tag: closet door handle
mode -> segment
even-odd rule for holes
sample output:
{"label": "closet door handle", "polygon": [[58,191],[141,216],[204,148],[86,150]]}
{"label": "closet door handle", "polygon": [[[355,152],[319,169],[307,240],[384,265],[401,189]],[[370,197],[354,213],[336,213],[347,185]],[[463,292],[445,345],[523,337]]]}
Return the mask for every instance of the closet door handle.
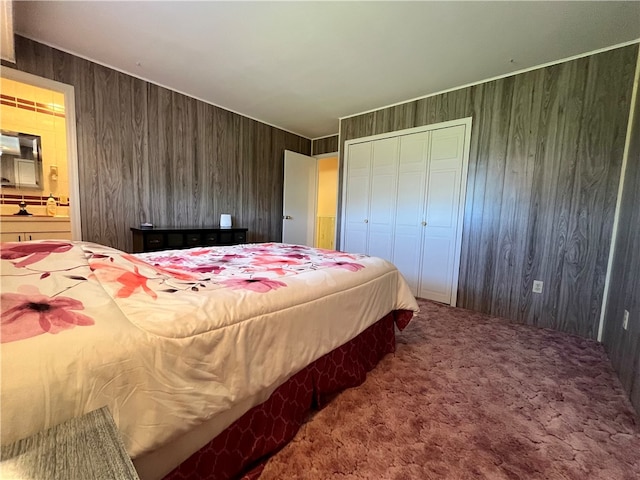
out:
{"label": "closet door handle", "polygon": [[365,218],[364,223],[368,223],[368,219],[366,219]]}
{"label": "closet door handle", "polygon": [[427,222],[426,221],[422,221],[421,224],[423,226],[427,226]]}

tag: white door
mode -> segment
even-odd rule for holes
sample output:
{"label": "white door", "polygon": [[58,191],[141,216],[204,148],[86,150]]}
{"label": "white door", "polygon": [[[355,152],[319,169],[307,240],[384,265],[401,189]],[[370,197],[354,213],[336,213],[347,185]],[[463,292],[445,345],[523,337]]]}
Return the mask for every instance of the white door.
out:
{"label": "white door", "polygon": [[452,287],[458,247],[460,216],[461,183],[463,168],[465,133],[465,126],[461,125],[432,131],[429,158],[430,163],[426,191],[426,211],[422,250],[420,284],[418,296],[428,299],[451,304],[455,304],[454,293]]}
{"label": "white door", "polygon": [[317,191],[317,160],[312,157],[285,150],[284,161],[283,219],[283,228],[282,241],[285,243],[314,246]]}
{"label": "white door", "polygon": [[343,240],[340,247],[343,251],[355,253],[368,253],[369,193],[371,170],[371,162],[372,142],[352,144],[349,148],[347,158],[345,181],[346,196],[345,203]]}
{"label": "white door", "polygon": [[421,241],[424,228],[425,191],[428,165],[428,150],[430,135],[428,131],[400,137],[398,180],[393,258],[393,262],[406,279],[413,295],[417,295],[420,281],[420,263],[416,260],[420,257]]}
{"label": "white door", "polygon": [[372,146],[371,177],[371,184],[369,196],[369,213],[368,220],[369,230],[368,249],[367,254],[372,255],[393,262],[394,225],[396,209],[396,197],[398,161],[398,153],[399,137],[394,137],[375,141]]}

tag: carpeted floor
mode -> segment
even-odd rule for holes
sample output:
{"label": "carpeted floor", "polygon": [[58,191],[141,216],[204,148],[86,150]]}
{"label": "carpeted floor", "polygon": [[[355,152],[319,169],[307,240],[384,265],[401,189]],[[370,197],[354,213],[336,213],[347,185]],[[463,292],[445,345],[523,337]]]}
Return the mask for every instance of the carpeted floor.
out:
{"label": "carpeted floor", "polygon": [[552,331],[514,324],[498,319],[421,300],[421,312],[397,338],[397,351],[383,359],[361,386],[343,392],[321,411],[315,413],[301,429],[294,440],[268,462],[260,479],[460,479],[475,478],[498,479],[640,479],[640,428],[638,419],[618,381],[602,346],[593,341]]}

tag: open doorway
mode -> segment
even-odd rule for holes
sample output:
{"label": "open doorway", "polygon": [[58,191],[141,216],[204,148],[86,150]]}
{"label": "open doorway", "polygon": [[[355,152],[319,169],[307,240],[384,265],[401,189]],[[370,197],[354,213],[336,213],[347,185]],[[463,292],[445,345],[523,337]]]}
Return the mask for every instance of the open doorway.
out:
{"label": "open doorway", "polygon": [[317,156],[318,176],[316,223],[315,247],[327,249],[335,250],[336,224],[338,189],[338,157],[337,153],[333,153]]}
{"label": "open doorway", "polygon": [[336,241],[336,225],[338,190],[338,154],[334,153],[318,155],[313,157],[286,150],[284,156],[283,209],[283,229],[282,242],[287,243],[311,246],[328,249],[335,249]]}
{"label": "open doorway", "polygon": [[[24,200],[34,221],[39,217],[56,217],[54,223],[48,222],[46,235],[52,238],[69,238],[80,241],[81,234],[74,87],[65,84],[9,68],[3,66],[0,79],[2,90],[2,114],[0,118],[0,128],[8,133],[7,138],[19,137],[21,133],[37,140],[40,151],[34,158],[27,177],[22,173],[15,178],[10,175],[3,175],[3,184],[0,197],[0,208],[2,215],[12,215],[18,211],[18,203]],[[49,196],[53,197],[56,203],[53,209],[46,207]],[[44,238],[45,233],[35,233],[30,239]],[[16,161],[22,165],[26,162],[19,157]],[[11,169],[7,167],[3,171],[11,173]]]}

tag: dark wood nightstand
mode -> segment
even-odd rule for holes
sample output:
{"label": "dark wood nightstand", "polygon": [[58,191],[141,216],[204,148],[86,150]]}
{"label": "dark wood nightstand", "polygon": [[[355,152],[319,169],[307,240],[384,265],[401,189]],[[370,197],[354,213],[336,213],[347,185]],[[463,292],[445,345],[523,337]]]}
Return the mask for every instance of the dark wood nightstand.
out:
{"label": "dark wood nightstand", "polygon": [[188,248],[210,246],[217,246],[232,245],[246,243],[248,228],[183,228],[157,227],[146,229],[131,227],[133,238],[133,253],[147,252],[159,250]]}
{"label": "dark wood nightstand", "polygon": [[139,480],[137,473],[125,449],[115,424],[107,408],[103,407],[80,417],[73,419],[24,439],[1,447],[0,466],[0,478],[39,480],[85,480],[89,479],[102,480],[120,479],[125,480]]}

